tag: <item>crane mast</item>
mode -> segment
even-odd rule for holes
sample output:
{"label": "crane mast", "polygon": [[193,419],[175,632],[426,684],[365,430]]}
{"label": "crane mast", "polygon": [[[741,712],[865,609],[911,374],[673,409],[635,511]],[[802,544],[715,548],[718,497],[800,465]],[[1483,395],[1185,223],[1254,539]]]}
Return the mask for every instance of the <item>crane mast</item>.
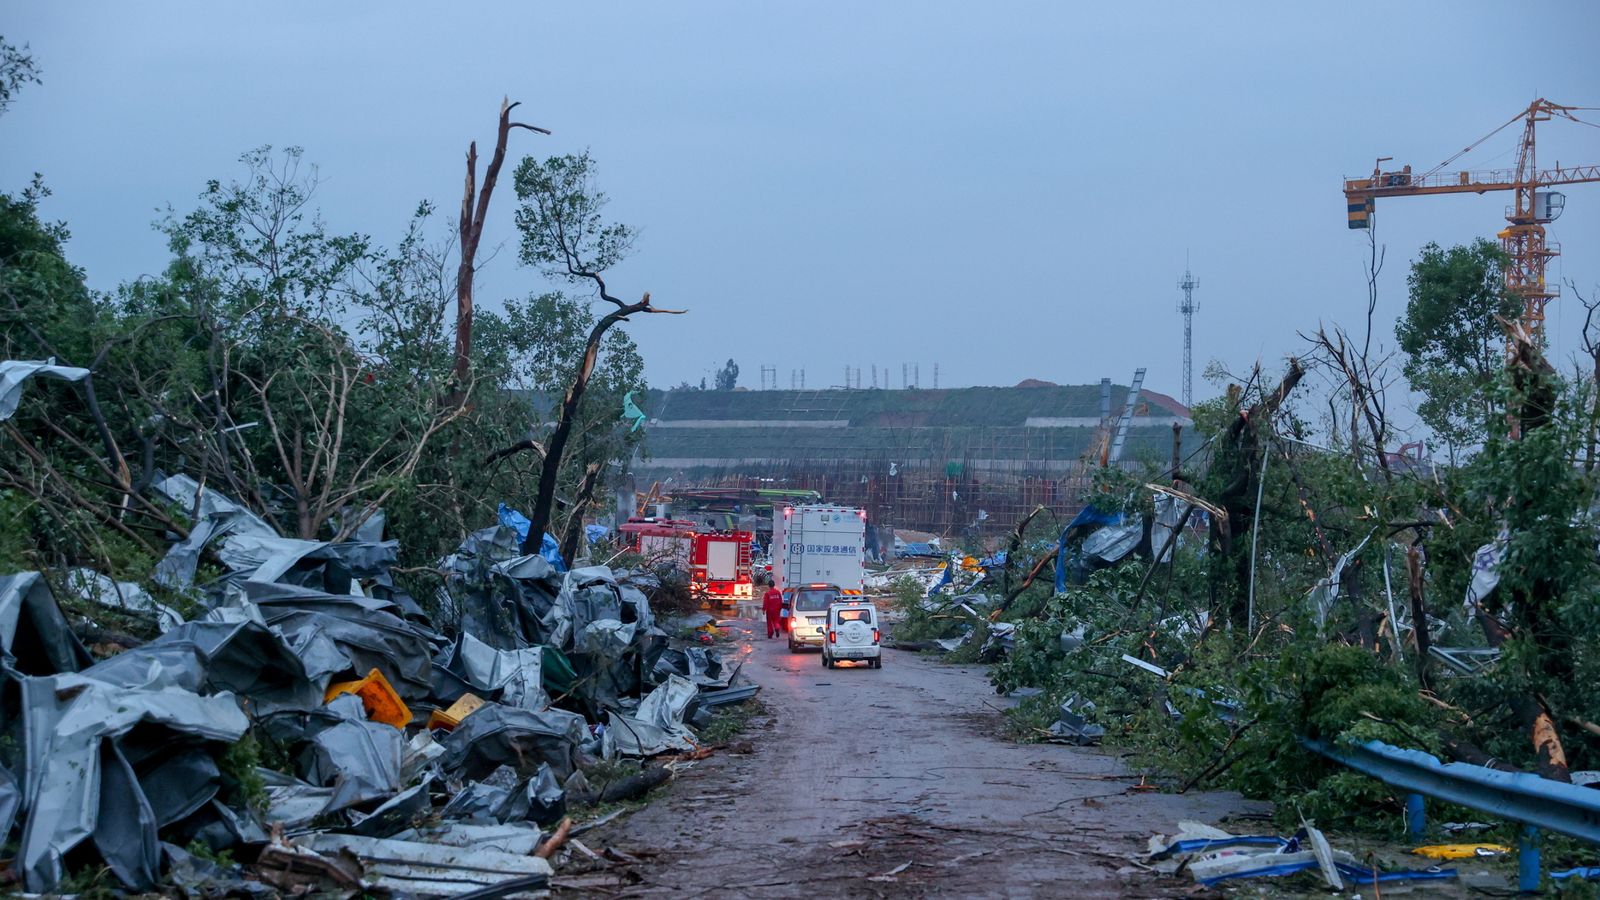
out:
{"label": "crane mast", "polygon": [[[1557,117],[1589,125],[1573,113],[1594,108],[1559,105],[1541,98],[1490,133],[1427,172],[1414,175],[1409,165],[1395,171],[1383,171],[1382,164],[1390,158],[1379,158],[1371,177],[1344,181],[1348,228],[1369,228],[1376,198],[1454,193],[1478,193],[1505,190],[1513,192],[1513,203],[1505,209],[1506,227],[1497,234],[1509,262],[1505,272],[1506,290],[1523,303],[1523,321],[1534,333],[1542,335],[1546,306],[1560,291],[1546,280],[1547,263],[1561,252],[1559,245],[1547,241],[1545,225],[1559,217],[1564,205],[1564,194],[1547,189],[1554,186],[1600,181],[1600,165],[1539,170],[1536,151],[1536,124]],[[1445,171],[1448,166],[1498,132],[1521,120],[1523,126],[1514,169],[1486,171]]]}

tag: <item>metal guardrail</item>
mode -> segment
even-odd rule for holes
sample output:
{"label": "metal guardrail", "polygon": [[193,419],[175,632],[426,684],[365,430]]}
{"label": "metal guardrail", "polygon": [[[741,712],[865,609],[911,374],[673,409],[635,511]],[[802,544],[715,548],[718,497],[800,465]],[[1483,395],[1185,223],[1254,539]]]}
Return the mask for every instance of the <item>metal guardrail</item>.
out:
{"label": "metal guardrail", "polygon": [[1506,772],[1463,763],[1441,763],[1435,756],[1419,751],[1401,749],[1375,740],[1362,745],[1334,745],[1327,742],[1303,740],[1304,746],[1333,760],[1396,787],[1468,807],[1500,817],[1600,844],[1600,790],[1548,780],[1532,774]]}
{"label": "metal guardrail", "polygon": [[1401,749],[1375,740],[1362,745],[1341,745],[1301,738],[1301,745],[1334,761],[1410,793],[1407,803],[1408,824],[1413,834],[1420,834],[1423,828],[1423,795],[1524,824],[1525,828],[1520,844],[1519,885],[1522,890],[1536,890],[1540,874],[1538,829],[1545,829],[1600,844],[1600,790],[1553,781],[1532,774],[1506,772],[1463,763],[1445,763],[1422,751]]}

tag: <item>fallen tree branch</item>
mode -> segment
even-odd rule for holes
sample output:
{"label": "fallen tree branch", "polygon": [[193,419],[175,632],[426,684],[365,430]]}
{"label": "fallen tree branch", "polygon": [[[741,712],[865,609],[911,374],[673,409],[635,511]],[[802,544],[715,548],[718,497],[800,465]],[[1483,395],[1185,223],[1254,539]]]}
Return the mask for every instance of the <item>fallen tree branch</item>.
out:
{"label": "fallen tree branch", "polygon": [[483,465],[488,466],[504,458],[529,450],[536,450],[542,460],[546,453],[545,447],[537,441],[528,439],[490,453],[483,459]]}
{"label": "fallen tree branch", "polygon": [[1600,736],[1600,725],[1588,721],[1577,717],[1569,716],[1567,720],[1581,729],[1595,736]]}
{"label": "fallen tree branch", "polygon": [[593,805],[601,803],[614,803],[637,799],[669,780],[672,772],[664,766],[654,766],[607,784],[604,788],[598,791],[575,792],[567,794],[569,803],[576,806]]}
{"label": "fallen tree branch", "polygon": [[1205,779],[1221,773],[1231,766],[1231,762],[1224,765],[1228,752],[1240,736],[1250,729],[1260,719],[1251,719],[1232,733],[1220,749],[1215,760],[1203,770],[1192,777],[1178,789],[1177,794],[1183,794],[1200,782]]}
{"label": "fallen tree branch", "polygon": [[544,843],[540,845],[533,855],[540,858],[548,859],[564,845],[570,837],[573,824],[571,817],[564,817],[555,831]]}

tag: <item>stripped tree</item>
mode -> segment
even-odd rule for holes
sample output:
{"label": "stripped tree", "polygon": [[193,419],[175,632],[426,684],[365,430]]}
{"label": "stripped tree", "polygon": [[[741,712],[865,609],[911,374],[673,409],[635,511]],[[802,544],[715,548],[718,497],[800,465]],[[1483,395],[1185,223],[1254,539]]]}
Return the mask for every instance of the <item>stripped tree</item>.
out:
{"label": "stripped tree", "polygon": [[548,129],[510,120],[510,114],[519,104],[503,98],[499,119],[495,148],[486,170],[481,188],[477,184],[476,170],[477,154],[475,141],[470,143],[466,159],[466,176],[458,231],[460,251],[456,283],[457,311],[454,356],[452,397],[457,404],[464,403],[466,395],[464,387],[470,380],[472,329],[474,307],[473,286],[477,252],[481,239],[490,200],[505,158],[509,133],[513,127],[547,135],[551,133]]}

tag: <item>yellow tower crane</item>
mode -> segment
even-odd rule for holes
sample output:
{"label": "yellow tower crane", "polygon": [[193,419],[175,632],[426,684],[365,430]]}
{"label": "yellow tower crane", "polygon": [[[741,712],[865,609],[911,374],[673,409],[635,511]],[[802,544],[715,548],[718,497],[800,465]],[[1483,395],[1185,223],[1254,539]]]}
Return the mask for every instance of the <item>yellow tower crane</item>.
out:
{"label": "yellow tower crane", "polygon": [[[1493,131],[1427,172],[1414,175],[1409,164],[1396,171],[1383,171],[1382,165],[1393,158],[1379,158],[1370,178],[1348,179],[1344,182],[1349,229],[1369,228],[1376,198],[1513,190],[1515,202],[1506,208],[1507,227],[1497,234],[1511,263],[1505,273],[1507,291],[1524,302],[1523,322],[1537,334],[1542,334],[1545,305],[1559,294],[1558,287],[1547,283],[1545,274],[1548,261],[1559,254],[1559,244],[1547,242],[1544,225],[1559,217],[1565,201],[1564,194],[1547,189],[1554,186],[1600,181],[1600,165],[1538,169],[1535,152],[1535,124],[1558,117],[1593,127],[1600,126],[1580,119],[1573,113],[1597,108],[1559,105],[1541,98]],[[1446,171],[1455,161],[1519,120],[1524,123],[1514,168],[1485,171]]]}

